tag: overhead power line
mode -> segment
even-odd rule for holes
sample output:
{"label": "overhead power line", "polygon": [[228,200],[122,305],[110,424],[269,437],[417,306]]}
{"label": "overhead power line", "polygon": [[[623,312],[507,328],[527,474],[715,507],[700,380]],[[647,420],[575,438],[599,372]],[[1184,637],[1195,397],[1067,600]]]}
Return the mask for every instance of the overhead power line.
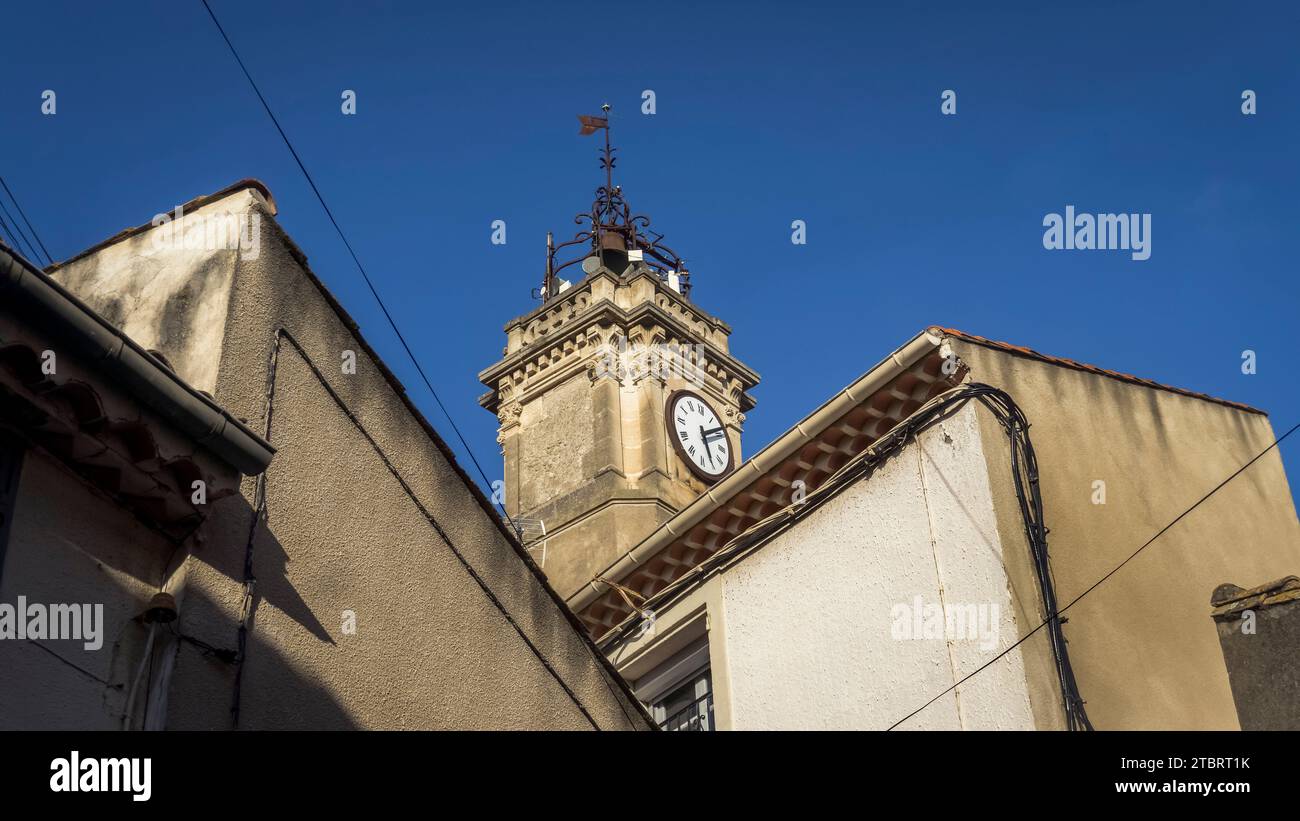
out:
{"label": "overhead power line", "polygon": [[1054,614],[1049,613],[1049,617],[990,660],[920,706],[887,728],[893,730],[993,664],[1055,620],[1110,578],[1164,534],[1230,482],[1300,428],[1299,422],[1284,434],[1238,469],[1167,524],[1116,566]]}
{"label": "overhead power line", "polygon": [[3,240],[7,245],[16,250],[20,250],[20,246],[15,242],[10,228],[1,215],[0,217],[0,240]]}
{"label": "overhead power line", "polygon": [[[53,261],[51,256],[36,230],[31,223],[16,197],[7,184],[2,176],[0,176],[0,185],[7,194],[35,240],[35,244],[39,246],[45,257],[47,265],[52,265]],[[39,262],[39,258],[35,255],[33,246],[33,259]]]}
{"label": "overhead power line", "polygon": [[[216,27],[307,181],[330,221],[349,253],[372,295],[414,366],[479,473],[487,488],[493,486],[491,482],[450,414],[447,410],[377,290],[366,270],[290,140],[212,9],[207,0],[201,0]],[[498,507],[513,529],[513,522],[498,502]]]}
{"label": "overhead power line", "polygon": [[3,198],[0,196],[0,226],[8,238],[8,242],[20,253],[39,264],[41,260],[35,254],[30,242],[4,204]]}
{"label": "overhead power line", "polygon": [[[274,124],[346,247],[374,297],[428,389],[453,428],[485,482],[490,483],[458,428],[438,396],[375,288],[364,268],[290,141],[244,64],[206,0],[202,1],[213,21]],[[575,703],[582,713],[595,729],[602,729],[569,686],[567,682],[561,679],[551,663],[534,644],[474,568],[468,562],[462,553],[433,518],[426,513],[426,517],[463,565],[465,569],[478,584],[527,645]],[[592,642],[590,648],[599,666],[607,666],[608,662]],[[564,610],[563,601],[552,590],[551,594],[557,606]],[[514,523],[502,508],[502,513],[513,528]],[[545,587],[544,579],[539,571],[535,571]],[[291,336],[286,336],[295,345],[299,345]],[[404,480],[398,475],[398,481],[405,485]],[[332,390],[326,383],[326,390],[332,394]],[[606,678],[607,683],[613,686],[613,681]],[[369,439],[369,435],[363,429],[362,433]],[[371,444],[378,448],[378,444],[371,440]],[[336,395],[335,400],[342,402]],[[420,506],[417,499],[415,505]],[[613,672],[611,668],[605,672]],[[620,700],[620,708],[624,707]],[[268,422],[268,436],[270,431]],[[624,708],[624,715],[628,714]],[[390,464],[390,470],[394,470]]]}

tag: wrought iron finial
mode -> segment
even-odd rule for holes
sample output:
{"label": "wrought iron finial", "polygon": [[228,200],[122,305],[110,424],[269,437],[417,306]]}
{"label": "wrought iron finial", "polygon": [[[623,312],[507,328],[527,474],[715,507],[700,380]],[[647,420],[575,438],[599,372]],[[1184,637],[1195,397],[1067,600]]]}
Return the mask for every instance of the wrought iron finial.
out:
{"label": "wrought iron finial", "polygon": [[607,102],[601,106],[602,110],[605,114],[605,128],[604,126],[605,140],[604,155],[601,160],[601,164],[606,172],[606,185],[607,189],[613,189],[612,178],[612,171],[615,164],[614,150],[611,146],[610,134],[609,115],[611,107]]}
{"label": "wrought iron finial", "polygon": [[[689,295],[689,274],[681,257],[662,243],[663,235],[649,229],[650,218],[632,212],[619,186],[613,184],[612,173],[616,163],[616,149],[611,146],[609,115],[611,106],[607,103],[600,106],[604,116],[577,115],[581,124],[580,135],[588,136],[602,129],[605,133],[605,143],[600,162],[606,177],[604,185],[598,188],[590,212],[576,215],[574,222],[583,227],[569,242],[554,244],[549,233],[546,266],[540,297],[545,301],[558,294],[561,287],[559,273],[564,269],[594,258],[598,264],[620,273],[633,262],[640,262],[684,295]],[[587,244],[591,250],[557,265],[557,255],[564,249]],[[584,264],[584,273],[591,273]]]}

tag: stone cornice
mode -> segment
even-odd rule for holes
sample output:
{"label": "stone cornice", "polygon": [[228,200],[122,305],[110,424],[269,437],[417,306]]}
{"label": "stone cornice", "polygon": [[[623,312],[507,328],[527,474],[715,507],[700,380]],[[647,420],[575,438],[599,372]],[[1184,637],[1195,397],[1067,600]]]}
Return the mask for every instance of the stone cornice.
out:
{"label": "stone cornice", "polygon": [[733,331],[729,324],[686,301],[682,295],[668,287],[648,270],[638,270],[631,274],[621,277],[606,268],[602,268],[577,283],[565,293],[534,309],[507,322],[503,329],[508,333],[513,329],[525,326],[537,319],[553,312],[565,312],[568,303],[581,293],[591,294],[595,283],[600,280],[606,281],[613,287],[627,287],[640,279],[644,279],[655,287],[656,291],[674,301],[682,304],[714,328],[728,335]]}
{"label": "stone cornice", "polygon": [[[625,309],[612,298],[592,299],[592,290],[603,291],[615,296],[610,287],[621,282],[602,270],[582,282],[581,290],[506,326],[517,334],[519,346],[502,360],[481,372],[478,379],[493,390],[479,398],[482,406],[495,413],[502,403],[523,400],[547,386],[567,379],[623,336],[632,345],[650,345],[658,342],[699,345],[705,360],[705,372],[719,383],[722,393],[737,388],[735,400],[743,412],[752,408],[756,402],[745,392],[759,382],[759,375],[725,351],[725,325],[670,296],[649,276],[641,273],[625,281],[631,283],[640,278],[656,288],[644,291],[642,300]],[[531,325],[521,328],[520,321],[529,317]]]}

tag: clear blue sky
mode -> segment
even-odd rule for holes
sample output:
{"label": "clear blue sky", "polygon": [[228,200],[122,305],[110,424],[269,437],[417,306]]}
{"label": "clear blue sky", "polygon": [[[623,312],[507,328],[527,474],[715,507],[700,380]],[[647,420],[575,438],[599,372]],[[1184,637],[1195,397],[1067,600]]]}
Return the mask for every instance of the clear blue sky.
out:
{"label": "clear blue sky", "polygon": [[[968,2],[895,4],[903,9],[853,3],[372,3],[362,12],[333,4],[211,1],[491,478],[501,472],[493,417],[478,407],[476,373],[500,355],[503,322],[532,308],[548,229],[567,239],[599,180],[595,138],[578,138],[576,116],[611,102],[624,192],[692,267],[696,302],[733,325],[733,352],[764,377],[746,431],[746,452],[754,452],[925,325],[941,324],[1263,407],[1279,435],[1300,419],[1295,343],[1300,292],[1294,241],[1300,172],[1300,5],[1293,3],[1007,3],[994,12]],[[266,181],[278,201],[281,221],[434,423],[459,448],[198,0],[117,5],[44,1],[5,8],[6,56],[0,79],[0,169],[57,259],[243,176]],[[1071,204],[1081,211],[1152,213],[1152,256],[1140,263],[1121,252],[1046,251],[1041,219]],[[1300,483],[1299,433],[1282,446],[1293,486]],[[340,114],[341,90],[357,90],[358,115]],[[956,117],[938,112],[944,88],[958,92]],[[1241,91],[1258,92],[1258,115],[1241,115]],[[808,222],[808,245],[790,244],[793,219]],[[43,89],[57,91],[58,114],[39,114]],[[507,245],[489,243],[494,219],[507,220]],[[1241,374],[1241,351],[1257,351],[1258,374]],[[639,113],[644,88],[658,95],[655,116]]]}

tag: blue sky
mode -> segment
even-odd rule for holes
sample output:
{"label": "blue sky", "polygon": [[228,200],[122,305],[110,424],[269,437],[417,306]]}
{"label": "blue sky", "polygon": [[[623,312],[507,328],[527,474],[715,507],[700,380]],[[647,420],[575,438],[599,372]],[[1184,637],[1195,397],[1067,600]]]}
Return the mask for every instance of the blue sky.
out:
{"label": "blue sky", "polygon": [[[941,324],[1262,407],[1279,435],[1300,420],[1293,346],[1300,289],[1293,244],[1300,136],[1299,5],[1292,3],[1089,3],[1050,9],[1044,3],[907,3],[892,7],[854,3],[370,3],[362,11],[329,4],[211,1],[491,479],[501,472],[493,417],[478,407],[476,373],[500,355],[503,322],[534,307],[547,229],[567,240],[599,181],[596,138],[579,138],[575,115],[612,103],[621,182],[629,200],[691,265],[696,302],[733,325],[733,353],[764,376],[745,431],[751,454],[924,326]],[[0,77],[1,170],[57,260],[191,198],[251,175],[268,183],[280,207],[280,220],[444,436],[461,451],[198,0],[128,4],[18,3],[5,10],[6,66]],[[1139,263],[1124,252],[1046,251],[1041,219],[1068,204],[1083,212],[1152,213],[1152,256]],[[1300,440],[1282,448],[1294,489],[1300,477]],[[957,91],[957,116],[940,115],[940,92]],[[357,91],[357,116],[340,114],[342,89]],[[1258,93],[1258,115],[1240,114],[1242,89]],[[39,113],[43,89],[58,93],[56,116]],[[807,221],[808,244],[789,242],[793,219]],[[507,245],[490,244],[490,223],[507,222]],[[1257,351],[1258,373],[1241,374],[1242,350]],[[644,88],[656,93],[655,116],[639,113]]]}

